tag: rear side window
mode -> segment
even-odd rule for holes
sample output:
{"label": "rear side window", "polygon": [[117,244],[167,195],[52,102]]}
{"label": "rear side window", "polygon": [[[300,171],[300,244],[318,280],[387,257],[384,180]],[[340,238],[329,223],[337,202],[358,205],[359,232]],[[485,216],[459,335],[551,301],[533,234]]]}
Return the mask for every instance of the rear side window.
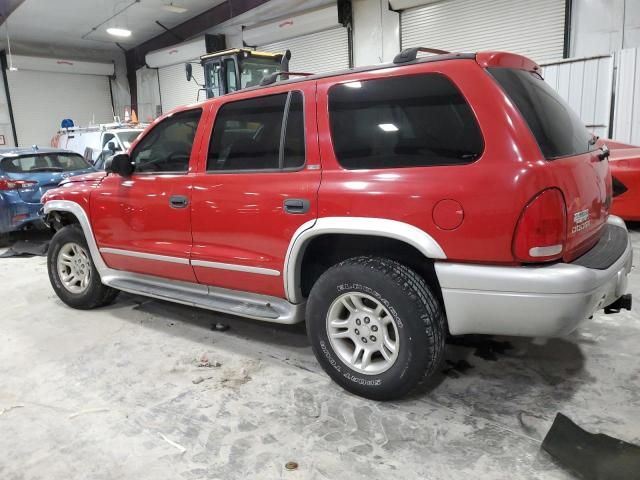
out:
{"label": "rear side window", "polygon": [[563,99],[537,74],[522,70],[502,68],[489,68],[489,72],[515,104],[531,130],[545,158],[550,159],[568,156],[583,154],[595,148],[590,141],[592,137],[579,117]]}
{"label": "rear side window", "polygon": [[483,150],[483,141],[479,126],[469,105],[454,84],[442,74],[426,74],[351,82],[333,86],[329,91],[330,124],[335,152],[339,162],[345,169],[373,169],[465,164],[472,162],[480,156]]}
{"label": "rear side window", "polygon": [[188,171],[189,163],[192,147],[202,110],[196,109],[176,113],[166,118],[152,129],[137,145],[132,155],[136,173],[179,173]]}
{"label": "rear side window", "polygon": [[80,170],[90,168],[90,166],[83,157],[77,154],[67,153],[50,153],[46,154],[31,155],[16,157],[9,157],[5,158],[0,161],[0,170],[9,173],[48,172],[56,172]]}
{"label": "rear side window", "polygon": [[295,169],[302,167],[305,162],[305,148],[303,106],[303,98],[300,91],[286,93],[230,102],[223,105],[217,113],[210,146],[206,171],[239,171],[246,170],[253,171]]}

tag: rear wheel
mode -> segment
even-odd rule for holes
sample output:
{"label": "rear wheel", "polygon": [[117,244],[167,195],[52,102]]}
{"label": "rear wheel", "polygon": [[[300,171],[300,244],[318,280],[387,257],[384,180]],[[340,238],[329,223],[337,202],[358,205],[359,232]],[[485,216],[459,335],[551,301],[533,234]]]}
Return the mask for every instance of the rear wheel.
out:
{"label": "rear wheel", "polygon": [[83,233],[79,225],[73,224],[60,229],[51,240],[48,253],[48,271],[51,284],[58,297],[69,306],[80,309],[90,309],[110,304],[120,292],[103,284],[93,262]]}
{"label": "rear wheel", "polygon": [[316,356],[324,370],[339,384],[352,393],[376,400],[387,400],[401,397],[410,391],[424,376],[434,373],[443,358],[446,331],[444,314],[439,303],[423,279],[412,270],[397,262],[388,259],[375,257],[358,257],[344,261],[326,271],[315,284],[308,299],[307,310],[308,334]]}

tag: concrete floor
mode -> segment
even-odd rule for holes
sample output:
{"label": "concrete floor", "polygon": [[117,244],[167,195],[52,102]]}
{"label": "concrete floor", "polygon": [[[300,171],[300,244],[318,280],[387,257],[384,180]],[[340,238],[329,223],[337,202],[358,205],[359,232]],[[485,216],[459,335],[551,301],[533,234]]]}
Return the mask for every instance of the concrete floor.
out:
{"label": "concrete floor", "polygon": [[[235,318],[124,294],[114,306],[86,313],[65,307],[49,287],[44,257],[0,259],[0,479],[28,479],[265,479],[447,479],[470,478],[513,479],[571,479],[539,446],[557,411],[563,412],[583,427],[640,444],[640,372],[638,368],[638,340],[640,336],[640,303],[632,311],[613,316],[597,315],[570,336],[540,344],[528,339],[498,339],[510,345],[480,338],[449,346],[443,374],[402,402],[378,403],[354,397],[333,384],[316,364],[302,326],[284,327]],[[634,269],[629,289],[640,302],[640,274]],[[221,320],[231,326],[227,332],[211,331],[211,324]],[[640,228],[633,232],[636,259],[640,258]],[[284,470],[287,461],[299,463],[297,471]]]}

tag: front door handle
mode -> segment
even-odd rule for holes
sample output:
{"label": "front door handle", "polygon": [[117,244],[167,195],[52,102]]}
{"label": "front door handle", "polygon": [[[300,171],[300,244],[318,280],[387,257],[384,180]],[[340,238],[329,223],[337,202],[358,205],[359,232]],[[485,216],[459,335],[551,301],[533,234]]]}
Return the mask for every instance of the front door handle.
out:
{"label": "front door handle", "polygon": [[310,202],[306,199],[287,199],[283,201],[285,213],[294,214],[303,214],[308,212],[310,207]]}
{"label": "front door handle", "polygon": [[187,197],[186,196],[178,195],[174,195],[169,198],[169,203],[172,208],[184,208],[188,206],[189,202]]}

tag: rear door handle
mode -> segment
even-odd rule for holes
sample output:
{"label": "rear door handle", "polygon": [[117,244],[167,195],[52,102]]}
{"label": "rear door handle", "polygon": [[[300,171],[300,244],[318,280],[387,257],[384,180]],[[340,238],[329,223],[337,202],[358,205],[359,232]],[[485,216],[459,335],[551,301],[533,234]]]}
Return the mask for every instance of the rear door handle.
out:
{"label": "rear door handle", "polygon": [[310,207],[310,202],[306,199],[286,199],[283,203],[285,213],[294,214],[303,214],[308,212]]}
{"label": "rear door handle", "polygon": [[169,198],[169,203],[172,208],[183,208],[187,207],[189,202],[187,197],[186,196],[178,195],[174,195]]}

